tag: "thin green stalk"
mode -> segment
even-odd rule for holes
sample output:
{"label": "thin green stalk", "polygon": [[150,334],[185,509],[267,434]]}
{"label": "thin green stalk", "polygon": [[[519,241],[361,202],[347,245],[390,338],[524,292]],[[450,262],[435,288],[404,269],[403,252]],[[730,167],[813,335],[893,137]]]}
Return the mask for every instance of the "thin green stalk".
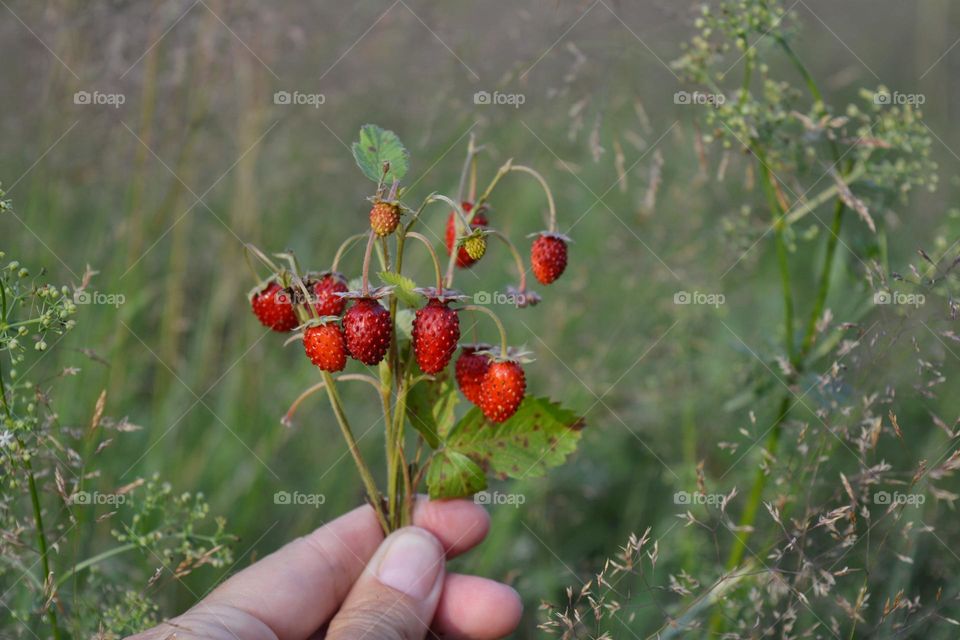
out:
{"label": "thin green stalk", "polygon": [[75,565],[55,582],[57,587],[62,585],[75,575],[90,567],[110,558],[127,552],[138,547],[137,543],[128,543],[123,545],[110,549],[95,556],[93,556]]}
{"label": "thin green stalk", "polygon": [[[792,385],[805,367],[805,360],[814,343],[817,323],[823,311],[830,287],[830,282],[845,206],[843,199],[838,196],[819,281],[815,301],[802,338],[799,353],[794,354],[792,298],[786,252],[782,231],[785,224],[789,224],[783,215],[777,216],[775,227],[775,239],[785,303],[786,345],[793,370],[787,377],[787,386]],[[726,567],[727,572],[733,571],[742,560],[767,482],[767,475],[763,469],[758,469],[745,507],[740,520],[741,533],[731,549]],[[777,41],[803,77],[819,114],[826,114],[826,109],[822,94],[815,80],[784,38],[778,36]],[[776,421],[765,443],[765,449],[770,455],[774,455],[778,447],[783,425],[790,413],[792,392],[787,391],[781,399]],[[768,169],[763,171],[765,192],[774,212],[780,211]],[[720,611],[716,610],[710,622],[710,633],[720,634],[725,626],[725,620]],[[835,164],[839,162],[841,157],[835,141],[830,139],[829,143]],[[766,168],[766,161],[762,155],[757,155]]]}
{"label": "thin green stalk", "polygon": [[[23,462],[27,474],[29,491],[36,531],[37,542],[40,555],[41,566],[43,573],[42,583],[45,587],[51,574],[48,553],[48,543],[45,533],[39,494],[31,460],[27,457]],[[47,610],[52,632],[55,640],[60,640],[61,636],[55,606],[55,602],[51,602]],[[2,369],[0,369],[0,396],[5,414],[10,421],[14,419],[8,403]],[[25,450],[25,446],[21,439],[17,436],[18,449]],[[5,291],[3,295],[4,307],[6,302]],[[0,292],[5,288],[0,283]]]}
{"label": "thin green stalk", "polygon": [[384,514],[380,494],[372,474],[362,457],[358,445],[347,420],[333,377],[324,370],[323,375],[325,386],[339,426],[348,445],[348,449],[353,457],[366,489],[370,501],[374,509],[378,519],[385,533],[389,533],[390,528]]}
{"label": "thin green stalk", "polygon": [[816,327],[824,308],[829,288],[829,282],[839,238],[845,207],[845,203],[838,197],[835,207],[830,236],[827,240],[826,251],[819,282],[817,295],[813,309],[810,315],[802,342],[799,356],[802,362],[812,347],[816,334]]}

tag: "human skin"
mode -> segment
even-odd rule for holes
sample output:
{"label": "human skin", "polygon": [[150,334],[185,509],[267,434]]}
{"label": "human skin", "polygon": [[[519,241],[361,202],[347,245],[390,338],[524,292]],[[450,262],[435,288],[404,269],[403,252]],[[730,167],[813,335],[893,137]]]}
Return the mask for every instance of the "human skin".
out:
{"label": "human skin", "polygon": [[297,539],[231,577],[185,613],[137,635],[131,640],[156,640],[201,638],[240,640],[296,640],[310,638],[384,640],[425,638],[428,632],[447,638],[486,640],[504,637],[516,628],[523,610],[519,596],[511,587],[485,578],[446,572],[445,561],[478,545],[489,531],[489,516],[480,506],[465,500],[429,501],[421,497],[415,508],[414,525],[395,532],[385,539],[371,507],[361,506],[307,535]]}

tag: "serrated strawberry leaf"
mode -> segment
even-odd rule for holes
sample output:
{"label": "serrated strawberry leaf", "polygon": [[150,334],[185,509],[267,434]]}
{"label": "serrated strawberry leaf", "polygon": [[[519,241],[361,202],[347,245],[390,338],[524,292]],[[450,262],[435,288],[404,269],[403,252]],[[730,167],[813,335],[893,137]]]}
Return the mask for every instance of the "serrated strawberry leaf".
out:
{"label": "serrated strawberry leaf", "polygon": [[393,291],[397,296],[399,300],[409,307],[416,308],[422,305],[424,298],[414,291],[416,284],[413,280],[403,275],[392,272],[382,271],[378,275],[383,283],[396,287]]}
{"label": "serrated strawberry leaf", "polygon": [[460,397],[449,373],[444,371],[433,380],[423,380],[412,387],[407,394],[407,416],[412,426],[420,432],[430,447],[436,449],[455,423],[455,409]]}
{"label": "serrated strawberry leaf", "polygon": [[574,451],[581,436],[580,431],[584,425],[582,418],[548,399],[526,396],[515,415],[503,423],[495,424],[486,419],[477,407],[471,409],[447,436],[445,446],[471,458],[484,469],[501,477],[524,478],[542,476],[548,468],[562,464],[568,455]]}
{"label": "serrated strawberry leaf", "polygon": [[385,183],[389,185],[395,180],[401,180],[408,170],[409,153],[395,133],[372,124],[368,124],[361,127],[358,141],[353,143],[352,151],[357,164],[366,177],[378,184],[383,174],[383,166],[385,162],[389,162],[389,170],[386,176]]}
{"label": "serrated strawberry leaf", "polygon": [[426,478],[430,498],[434,499],[466,497],[486,488],[486,478],[482,469],[478,464],[465,455],[448,449],[442,449],[431,459]]}

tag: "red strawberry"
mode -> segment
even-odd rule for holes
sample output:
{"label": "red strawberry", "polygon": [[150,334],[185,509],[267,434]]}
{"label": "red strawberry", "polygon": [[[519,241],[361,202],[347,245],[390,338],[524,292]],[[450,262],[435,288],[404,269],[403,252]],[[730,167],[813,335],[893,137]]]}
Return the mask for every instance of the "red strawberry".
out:
{"label": "red strawberry", "polygon": [[[447,256],[452,252],[456,239],[456,212],[451,212],[447,221],[445,238],[446,242]],[[475,259],[469,255],[465,247],[460,246],[457,257],[457,266],[461,268],[466,268],[472,266],[479,258]],[[485,215],[486,209],[484,208],[479,211],[475,214],[471,223],[471,228],[477,228],[484,227],[490,223]],[[462,202],[462,208],[465,213],[469,213],[472,209],[472,204],[468,202]]]}
{"label": "red strawberry", "polygon": [[303,341],[305,352],[311,361],[323,371],[334,372],[343,370],[346,364],[346,342],[343,332],[338,324],[334,322],[327,323],[308,327],[305,331]]}
{"label": "red strawberry", "polygon": [[266,286],[254,292],[251,298],[251,305],[254,313],[263,325],[277,332],[288,332],[298,326],[299,322],[292,303],[293,299],[292,292],[289,288],[285,288],[275,281],[270,281]]}
{"label": "red strawberry", "polygon": [[397,205],[381,201],[377,201],[372,208],[370,212],[370,223],[371,227],[378,236],[383,237],[392,233],[398,226],[400,219],[400,210]]}
{"label": "red strawberry", "polygon": [[481,382],[480,399],[479,406],[484,415],[493,422],[498,423],[502,422],[514,415],[523,399],[526,388],[525,374],[519,363],[511,361],[492,362]]}
{"label": "red strawberry", "polygon": [[490,360],[488,354],[477,354],[476,351],[488,349],[490,345],[464,345],[461,349],[461,354],[457,360],[455,366],[456,378],[460,389],[466,398],[474,404],[479,404],[481,396],[481,387],[482,381],[490,365]]}
{"label": "red strawberry", "polygon": [[376,365],[382,360],[388,350],[391,338],[391,321],[389,312],[374,298],[366,297],[356,298],[355,303],[348,309],[343,319],[343,327],[345,331],[347,350],[352,357],[368,365]]}
{"label": "red strawberry", "polygon": [[447,307],[448,303],[432,297],[425,306],[417,311],[413,323],[412,337],[416,359],[422,371],[429,374],[434,374],[443,370],[449,363],[460,336],[459,319],[456,311]]}
{"label": "red strawberry", "polygon": [[343,312],[346,305],[346,299],[334,294],[343,293],[348,291],[347,282],[343,275],[338,273],[326,273],[317,280],[308,283],[308,287],[315,297],[314,306],[317,316],[340,316]]}
{"label": "red strawberry", "polygon": [[541,233],[533,243],[531,250],[531,263],[534,274],[541,283],[546,285],[555,281],[565,270],[567,263],[567,250],[566,239],[558,234],[548,233]]}

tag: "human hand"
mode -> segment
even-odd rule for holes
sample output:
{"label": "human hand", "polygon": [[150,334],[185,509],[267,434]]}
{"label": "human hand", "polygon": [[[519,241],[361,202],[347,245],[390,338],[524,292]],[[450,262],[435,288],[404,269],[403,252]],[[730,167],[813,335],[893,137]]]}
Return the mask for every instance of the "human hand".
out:
{"label": "human hand", "polygon": [[296,540],[231,577],[184,614],[134,636],[132,640],[154,640],[200,638],[247,640],[296,640],[308,638],[385,640],[426,637],[428,630],[442,637],[482,640],[502,638],[518,625],[522,609],[518,594],[509,586],[483,578],[445,572],[445,560],[477,546],[489,530],[489,516],[479,505],[463,500],[430,502],[423,498],[417,502],[413,526],[395,532],[385,539],[370,506],[361,507]]}

